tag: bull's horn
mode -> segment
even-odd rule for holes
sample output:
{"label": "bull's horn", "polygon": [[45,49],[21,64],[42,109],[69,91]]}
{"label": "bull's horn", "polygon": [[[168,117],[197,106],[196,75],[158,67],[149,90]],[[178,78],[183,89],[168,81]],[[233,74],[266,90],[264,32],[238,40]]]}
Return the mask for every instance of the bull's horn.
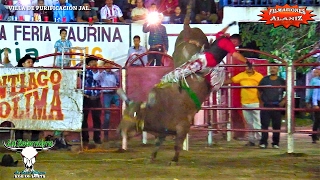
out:
{"label": "bull's horn", "polygon": [[120,89],[116,89],[118,90],[116,91],[118,95],[119,95],[122,100],[126,102],[126,104],[129,104],[130,101],[125,93],[123,89],[119,88]]}
{"label": "bull's horn", "polygon": [[3,143],[5,148],[13,151],[21,151],[25,148],[18,148],[8,147],[4,141]]}

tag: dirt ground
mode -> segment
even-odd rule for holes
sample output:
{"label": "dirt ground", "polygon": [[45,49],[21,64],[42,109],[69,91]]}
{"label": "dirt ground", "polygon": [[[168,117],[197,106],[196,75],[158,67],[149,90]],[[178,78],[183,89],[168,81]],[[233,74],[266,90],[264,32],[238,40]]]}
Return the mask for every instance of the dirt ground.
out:
{"label": "dirt ground", "polygon": [[[305,179],[320,180],[320,143],[316,144],[311,144],[311,138],[307,135],[295,135],[295,154],[287,155],[286,135],[282,133],[281,140],[280,149],[273,149],[269,146],[268,149],[260,149],[257,147],[244,147],[245,141],[232,140],[229,143],[218,135],[214,137],[214,145],[211,147],[207,147],[206,138],[206,132],[196,132],[192,131],[190,134],[190,146],[189,151],[182,151],[179,164],[172,166],[167,166],[174,153],[172,137],[168,137],[162,148],[160,150],[156,161],[150,164],[148,158],[153,148],[153,137],[149,135],[148,145],[142,146],[139,137],[131,139],[129,143],[129,150],[124,153],[118,153],[114,142],[110,142],[97,149],[87,150],[81,153],[66,151],[54,151],[40,152],[36,159],[35,170],[43,172],[46,172],[46,179],[53,180],[85,180],[89,179],[100,180],[137,179],[146,180],[155,180],[159,179],[172,180],[192,180],[197,179],[201,180],[205,179],[218,180],[266,180],[270,179],[277,180],[287,179],[294,180],[303,180]],[[3,145],[0,154],[0,158],[5,153],[11,153],[15,160],[19,160],[18,167],[6,167],[0,166],[0,180],[6,180],[13,179],[13,173],[24,169],[20,154],[4,150]]]}

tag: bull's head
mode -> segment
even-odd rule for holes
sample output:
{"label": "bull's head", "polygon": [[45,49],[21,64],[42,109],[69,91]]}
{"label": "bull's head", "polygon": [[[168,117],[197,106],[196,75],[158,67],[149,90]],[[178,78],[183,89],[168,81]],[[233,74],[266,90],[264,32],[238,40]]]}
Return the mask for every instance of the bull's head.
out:
{"label": "bull's head", "polygon": [[38,153],[38,151],[44,150],[48,150],[54,146],[55,144],[54,142],[52,147],[41,148],[27,147],[22,148],[20,147],[9,147],[4,141],[4,147],[8,149],[9,150],[20,152],[26,169],[23,171],[30,171],[30,172],[34,170],[34,163],[37,161],[35,160]]}
{"label": "bull's head", "polygon": [[145,110],[146,106],[146,103],[138,102],[136,102],[129,100],[125,93],[122,89],[118,89],[117,92],[117,93],[120,97],[120,98],[126,102],[126,108],[123,115],[123,118],[120,123],[118,130],[124,130],[128,132],[134,130],[138,131],[142,131],[143,129],[144,123],[143,125],[144,119]]}
{"label": "bull's head", "polygon": [[30,171],[31,173],[34,169],[34,165],[36,161],[36,157],[38,153],[38,152],[35,148],[31,147],[25,147],[22,151],[21,153],[25,167],[26,168],[25,171]]}

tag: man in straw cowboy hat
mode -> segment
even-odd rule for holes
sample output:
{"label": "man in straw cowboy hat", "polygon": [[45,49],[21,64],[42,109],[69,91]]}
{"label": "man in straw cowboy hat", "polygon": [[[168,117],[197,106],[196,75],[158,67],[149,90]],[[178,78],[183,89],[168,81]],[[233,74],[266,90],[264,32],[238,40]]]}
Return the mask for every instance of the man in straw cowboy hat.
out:
{"label": "man in straw cowboy hat", "polygon": [[[108,67],[108,69],[103,69],[95,70],[93,76],[94,80],[98,81],[102,88],[103,87],[110,88],[114,87],[119,87],[119,77],[117,73],[113,72],[111,63],[103,61],[98,61],[98,66],[101,67]],[[112,103],[113,104],[119,107],[120,105],[120,99],[116,92],[116,90],[112,89],[104,89],[106,90],[102,90],[103,100],[103,104],[104,108],[110,108]],[[109,129],[110,121],[110,110],[105,110],[105,117],[103,125],[104,130],[105,129]],[[105,131],[104,136],[104,141],[108,141],[108,131]],[[112,62],[114,61],[110,60],[108,60]]]}

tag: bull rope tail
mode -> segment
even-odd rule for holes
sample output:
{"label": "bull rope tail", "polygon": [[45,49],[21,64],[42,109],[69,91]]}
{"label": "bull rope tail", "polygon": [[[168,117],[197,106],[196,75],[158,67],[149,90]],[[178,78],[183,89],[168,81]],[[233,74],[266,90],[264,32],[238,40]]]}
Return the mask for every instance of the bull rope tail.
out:
{"label": "bull rope tail", "polygon": [[189,96],[195,104],[195,105],[198,112],[201,108],[201,103],[196,93],[188,86],[187,85],[184,81],[181,81],[181,88],[186,91]]}

